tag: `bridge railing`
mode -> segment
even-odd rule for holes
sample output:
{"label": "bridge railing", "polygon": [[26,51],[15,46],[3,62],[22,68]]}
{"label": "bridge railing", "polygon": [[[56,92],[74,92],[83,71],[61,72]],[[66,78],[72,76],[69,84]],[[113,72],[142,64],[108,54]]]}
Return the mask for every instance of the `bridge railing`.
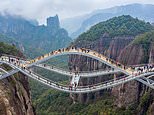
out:
{"label": "bridge railing", "polygon": [[106,72],[110,72],[115,70],[113,69],[102,69],[87,71],[72,71],[68,70],[55,66],[47,64],[37,64],[40,65],[43,67],[47,67],[51,69],[59,70],[64,72],[71,73],[84,74],[95,73]]}
{"label": "bridge railing", "polygon": [[[126,76],[118,77],[115,79],[110,80],[101,82],[102,83],[97,83],[93,85],[81,86],[76,87],[74,88],[75,87],[72,88],[74,92],[75,91],[80,91],[78,92],[82,91],[84,92],[92,90],[94,91],[95,89],[99,90],[97,89],[102,89],[104,87],[108,88],[114,86],[116,84],[121,84],[126,82],[127,81],[132,80],[132,78],[135,79],[140,77],[142,76],[135,76],[129,75],[131,76]],[[37,80],[44,82],[42,83],[47,84],[51,86],[56,88],[58,87],[60,89],[64,89],[64,91],[66,91],[70,90],[68,86],[69,85],[64,85],[60,83],[56,82],[53,81],[39,75],[40,74],[34,73],[28,70],[17,66],[17,67],[20,71],[23,70],[23,74],[25,70],[27,73],[28,74],[24,73],[27,75],[32,75],[34,79],[35,76],[35,79],[39,79]],[[150,72],[150,74],[148,73],[143,76],[150,75],[152,74]],[[19,69],[20,68],[22,69]]]}
{"label": "bridge railing", "polygon": [[0,58],[1,57],[4,57],[2,56],[7,57],[8,57],[17,59],[25,61],[27,61],[27,59],[25,58],[20,57],[11,55],[5,54],[1,54]]}
{"label": "bridge railing", "polygon": [[100,87],[106,85],[104,86],[114,83],[119,82],[119,80],[122,81],[124,81],[128,79],[128,77],[124,76],[120,76],[122,77],[118,77],[115,79],[105,81],[95,84],[94,84],[83,86],[78,85],[79,90],[80,89],[85,88],[95,88],[99,86]]}
{"label": "bridge railing", "polygon": [[[33,74],[39,77],[40,78],[41,78],[49,82],[50,82],[56,86],[68,87],[68,85],[65,85],[58,82],[53,81],[45,77],[44,77],[33,71],[29,72],[31,71],[28,72],[33,75]],[[28,70],[27,69],[27,71],[28,71]]]}

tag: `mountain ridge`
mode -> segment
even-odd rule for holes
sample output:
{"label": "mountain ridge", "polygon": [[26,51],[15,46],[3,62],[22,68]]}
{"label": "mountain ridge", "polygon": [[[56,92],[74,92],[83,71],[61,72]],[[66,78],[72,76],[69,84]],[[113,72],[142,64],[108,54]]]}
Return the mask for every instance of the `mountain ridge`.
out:
{"label": "mountain ridge", "polygon": [[[82,26],[78,27],[77,25],[77,29],[72,33],[70,33],[70,35],[73,39],[79,37],[77,36],[84,32],[88,30],[92,26],[100,22],[105,21],[108,19],[109,19],[116,16],[125,15],[130,15],[135,18],[137,17],[138,18],[142,20],[144,20],[150,22],[154,22],[154,5],[150,4],[126,4],[128,5],[117,6],[105,9],[98,10],[91,12],[93,13],[85,14],[85,18],[83,15],[82,18],[84,19],[77,24]],[[66,26],[62,26],[65,28],[69,31],[69,30]],[[77,19],[75,18],[71,18],[75,20]],[[69,23],[67,23],[68,25],[69,27]],[[71,23],[70,24],[71,26]]]}
{"label": "mountain ridge", "polygon": [[[68,35],[67,31],[64,29],[60,27],[59,17],[57,15],[54,17],[49,17],[47,20],[47,25],[34,25],[30,22],[23,18],[10,16],[0,16],[0,34],[2,34],[6,36],[8,36],[8,38],[13,38],[18,42],[19,42],[22,47],[23,52],[28,56],[33,57],[46,53],[52,50],[64,47],[70,43],[71,42],[71,38]],[[34,54],[36,55],[33,55]]]}

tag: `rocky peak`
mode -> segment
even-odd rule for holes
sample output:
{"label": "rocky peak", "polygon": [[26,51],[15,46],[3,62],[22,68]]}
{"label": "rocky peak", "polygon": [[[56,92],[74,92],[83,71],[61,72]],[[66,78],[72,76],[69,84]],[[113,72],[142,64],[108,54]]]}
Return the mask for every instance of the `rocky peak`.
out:
{"label": "rocky peak", "polygon": [[[41,55],[41,52],[48,52],[52,50],[64,47],[69,43],[70,43],[71,39],[68,35],[67,31],[64,29],[60,28],[60,26],[59,19],[57,15],[54,17],[49,17],[47,20],[47,26],[42,25],[38,25],[33,22],[26,19],[13,17],[14,16],[1,16],[0,14],[0,34],[2,34],[9,37],[10,38],[14,38],[15,40],[16,41],[20,43],[20,47],[21,45],[24,52],[25,53],[30,56],[34,55],[36,56]],[[33,53],[30,51],[34,51]],[[33,50],[30,49],[32,48]]]}
{"label": "rocky peak", "polygon": [[58,15],[55,15],[57,16],[47,18],[47,27],[56,29],[60,28],[60,24]]}

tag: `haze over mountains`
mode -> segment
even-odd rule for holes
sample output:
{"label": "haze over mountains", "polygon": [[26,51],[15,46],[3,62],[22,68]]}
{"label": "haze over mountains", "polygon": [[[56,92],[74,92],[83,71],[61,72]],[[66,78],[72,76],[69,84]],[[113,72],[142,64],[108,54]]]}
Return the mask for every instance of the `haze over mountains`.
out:
{"label": "haze over mountains", "polygon": [[87,14],[80,16],[63,20],[62,21],[62,27],[64,27],[69,33],[72,38],[76,38],[79,35],[87,30],[92,26],[98,23],[99,22],[104,21],[113,17],[123,15],[131,15],[131,16],[139,18],[139,19],[151,22],[154,22],[154,5],[148,4],[128,4],[130,5],[121,6],[117,6],[110,8],[106,9],[102,9],[96,10],[89,14]]}
{"label": "haze over mountains", "polygon": [[[59,19],[57,15],[56,16],[47,18],[47,25],[38,25],[37,22],[33,21],[30,21],[20,17],[21,16],[12,16],[9,15],[5,16],[0,16],[0,41],[4,41],[10,43],[12,43],[16,45],[27,55],[31,57],[33,57],[49,51],[67,46],[71,41],[71,39],[72,38],[68,37],[68,34],[66,30],[60,27],[60,24]],[[6,36],[8,37],[3,37]],[[8,38],[7,40],[5,39]]]}
{"label": "haze over mountains", "polygon": [[[54,50],[72,45],[77,47],[90,49],[98,52],[116,61],[124,65],[134,65],[148,63],[154,63],[154,27],[148,22],[154,22],[154,5],[130,4],[132,5],[120,6],[101,10],[97,10],[91,13],[71,19],[65,20],[69,33],[73,33],[72,36],[78,36],[74,41],[68,36],[68,32],[65,29],[61,28],[58,15],[47,18],[47,25],[38,25],[37,21],[29,20],[23,18],[19,16],[0,16],[0,54],[6,54],[20,56],[26,55],[28,57],[34,57]],[[9,113],[13,115],[16,111],[16,115],[23,115],[22,111],[33,115],[33,112],[39,115],[82,115],[96,115],[103,114],[110,115],[108,114],[117,115],[154,115],[154,92],[148,87],[136,81],[132,81],[128,83],[120,85],[116,87],[91,93],[77,94],[70,94],[55,90],[39,83],[39,82],[30,80],[30,84],[28,84],[28,79],[20,73],[13,77],[0,82],[0,104],[0,115],[5,115],[6,110],[10,111]],[[80,55],[69,55],[69,57],[61,57],[60,61],[55,59],[49,61],[45,64],[53,64],[60,68],[63,66],[64,69],[68,68],[72,72],[77,72],[105,70],[110,68],[97,60]],[[70,78],[39,68],[34,68],[34,71],[40,75],[58,83],[70,87]],[[104,83],[108,80],[123,77],[123,74],[118,74],[114,75],[98,76],[91,78],[81,78],[79,82],[79,86],[93,86],[96,84]],[[22,50],[23,54],[16,49],[15,46]],[[1,67],[7,69],[6,65],[1,64]],[[5,43],[14,44],[13,46]],[[138,17],[139,19],[132,17]],[[32,96],[32,102],[30,101]],[[33,105],[35,109],[34,112]]]}

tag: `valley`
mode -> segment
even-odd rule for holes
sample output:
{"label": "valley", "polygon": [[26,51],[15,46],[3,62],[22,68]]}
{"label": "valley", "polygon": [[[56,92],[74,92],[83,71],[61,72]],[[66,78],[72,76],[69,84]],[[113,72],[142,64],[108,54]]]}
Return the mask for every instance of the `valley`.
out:
{"label": "valley", "polygon": [[[132,5],[118,6],[101,10],[95,10],[90,14],[86,14],[81,16],[60,21],[58,15],[46,18],[46,24],[40,26],[36,20],[29,20],[20,16],[6,15],[7,16],[0,15],[0,57],[4,54],[16,56],[25,59],[29,65],[34,63],[38,64],[42,62],[42,66],[46,67],[50,66],[53,69],[62,69],[75,76],[75,78],[83,72],[104,71],[115,70],[120,68],[127,72],[128,67],[133,67],[137,65],[144,64],[150,65],[154,64],[154,27],[152,23],[154,18],[152,13],[154,8],[153,5],[148,4],[143,7],[141,4],[130,4]],[[91,92],[96,88],[97,84],[100,84],[105,81],[107,86],[107,81],[119,79],[124,77],[124,81],[127,77],[124,72],[90,77],[79,76],[79,82],[75,87],[71,85],[73,77],[60,74],[38,67],[34,64],[33,68],[24,66],[30,73],[30,75],[34,72],[48,80],[45,83],[52,86],[50,80],[54,82],[58,88],[54,89],[43,84],[36,80],[28,77],[21,72],[15,74],[10,77],[0,80],[0,115],[78,115],[154,115],[154,89],[142,83],[135,79],[126,83],[122,83],[119,85]],[[96,51],[92,55],[99,57],[104,56],[106,59],[103,64],[100,60],[86,55],[92,51]],[[93,87],[92,91],[81,93],[73,93],[84,89]],[[9,71],[7,64],[0,64],[0,68]],[[63,92],[56,89],[66,89],[72,93]],[[120,64],[122,67],[112,68],[115,64]],[[73,52],[81,52],[81,54],[75,53],[69,53],[66,55],[68,51]],[[132,10],[134,6],[137,10]],[[132,75],[137,76],[132,71]],[[65,54],[61,56],[58,55],[63,53]],[[106,65],[111,63],[113,66]],[[46,61],[40,61],[46,58]],[[76,24],[72,25],[75,20]],[[150,76],[144,76],[148,78]],[[150,80],[154,80],[152,77]],[[52,58],[47,58],[51,56]]]}

